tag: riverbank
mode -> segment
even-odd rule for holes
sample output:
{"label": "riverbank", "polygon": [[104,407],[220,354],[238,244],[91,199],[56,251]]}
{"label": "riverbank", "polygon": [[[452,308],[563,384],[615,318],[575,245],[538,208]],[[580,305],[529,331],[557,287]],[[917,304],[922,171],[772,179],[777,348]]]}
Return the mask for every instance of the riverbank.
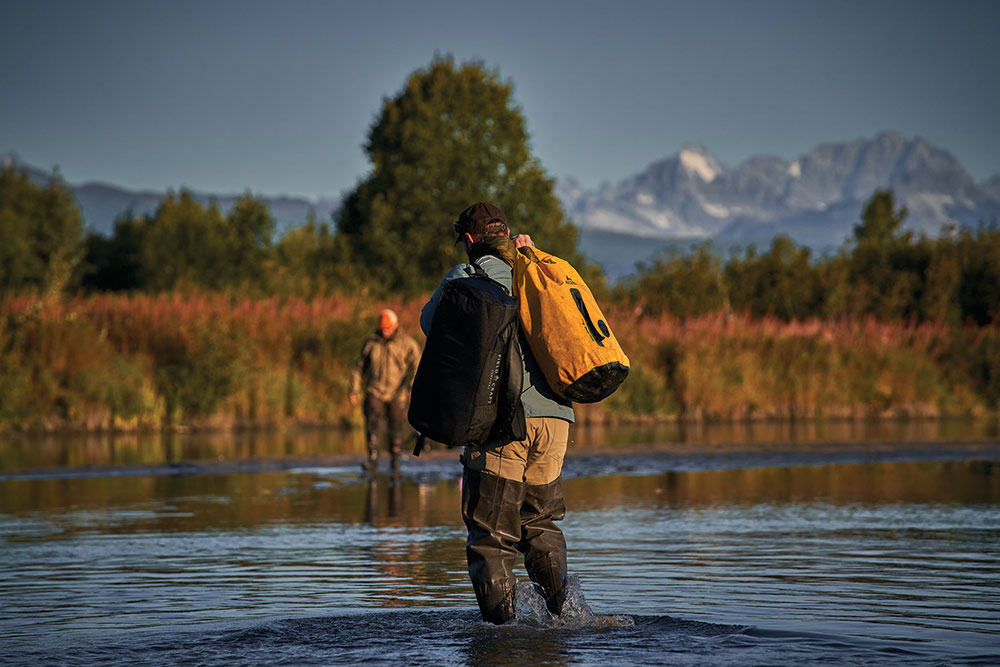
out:
{"label": "riverbank", "polygon": [[[294,426],[357,425],[361,416],[347,401],[350,370],[380,308],[391,307],[399,313],[402,328],[422,342],[417,323],[424,298],[373,303],[361,296],[252,299],[216,293],[146,295],[101,295],[63,300],[6,296],[0,304],[0,429],[20,431],[104,431],[281,429]],[[1000,329],[996,326],[955,328],[934,324],[883,323],[870,319],[788,322],[722,312],[695,318],[654,317],[611,305],[606,314],[631,361],[631,374],[620,390],[602,404],[578,407],[578,420],[584,423],[651,423],[817,419],[982,418],[996,415],[1000,399]]]}

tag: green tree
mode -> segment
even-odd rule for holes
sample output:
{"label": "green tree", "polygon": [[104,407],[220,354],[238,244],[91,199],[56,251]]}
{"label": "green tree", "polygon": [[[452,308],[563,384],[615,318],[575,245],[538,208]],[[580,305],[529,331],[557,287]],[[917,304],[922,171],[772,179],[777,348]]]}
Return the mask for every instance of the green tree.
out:
{"label": "green tree", "polygon": [[110,238],[96,233],[87,234],[86,243],[85,270],[82,281],[84,288],[100,291],[126,291],[140,288],[140,263],[139,254],[142,243],[143,234],[149,224],[143,217],[134,215],[131,211],[127,211],[117,217],[114,224],[114,232]]}
{"label": "green tree", "polygon": [[268,262],[272,257],[273,239],[275,228],[275,222],[266,203],[252,197],[248,191],[235,204],[226,217],[226,224],[230,238],[228,245],[229,263],[229,286],[253,287],[258,288],[265,284]]}
{"label": "green tree", "polygon": [[946,231],[940,239],[932,240],[922,236],[913,251],[922,267],[922,284],[917,306],[920,319],[949,324],[957,324],[960,320],[959,302],[957,298],[961,277],[961,260],[955,244],[950,237],[950,233]]}
{"label": "green tree", "polygon": [[722,272],[721,259],[712,252],[708,244],[703,244],[689,254],[683,254],[672,248],[667,255],[654,257],[652,263],[639,263],[638,275],[630,290],[632,302],[643,304],[647,313],[654,314],[668,312],[677,317],[691,317],[718,310],[728,305],[728,295]]}
{"label": "green tree", "polygon": [[820,301],[817,307],[817,315],[827,319],[837,319],[851,313],[854,300],[850,280],[850,270],[849,255],[843,250],[836,255],[817,262],[815,267],[817,283],[817,289]]}
{"label": "green tree", "polygon": [[911,246],[912,234],[901,232],[901,225],[907,214],[905,207],[896,211],[893,195],[888,191],[876,191],[863,210],[861,223],[854,227],[855,246],[850,253],[850,278],[853,296],[853,313],[867,312],[885,320],[897,319],[908,316],[916,316],[916,303],[922,282],[921,272],[913,266],[914,258]]}
{"label": "green tree", "polygon": [[960,232],[956,240],[956,249],[962,265],[957,297],[963,320],[970,320],[981,325],[996,321],[1000,318],[1000,225],[994,220],[989,223],[981,223],[975,233],[967,229]]}
{"label": "green tree", "polygon": [[31,183],[25,171],[18,171],[12,164],[0,172],[0,289],[38,289],[48,292],[61,291],[73,281],[75,271],[83,253],[83,238],[81,214],[70,190],[54,172],[47,186],[38,186]]}
{"label": "green tree", "polygon": [[196,201],[190,192],[184,190],[178,195],[169,193],[152,217],[135,216],[130,212],[123,213],[116,221],[113,235],[109,238],[94,234],[87,237],[86,272],[82,281],[85,287],[100,290],[118,290],[141,289],[161,291],[194,286],[210,289],[238,289],[265,290],[271,283],[269,274],[273,264],[275,223],[266,204],[247,193],[237,201],[225,218],[214,204],[206,208]]}
{"label": "green tree", "polygon": [[348,253],[344,237],[333,233],[328,224],[318,222],[311,212],[306,223],[300,227],[289,230],[274,247],[274,259],[275,269],[269,281],[271,291],[283,294],[296,294],[304,296],[313,296],[320,293],[355,291],[361,288],[358,276],[347,261]]}
{"label": "green tree", "polygon": [[492,201],[504,210],[513,233],[530,233],[537,246],[562,257],[582,268],[583,262],[577,251],[577,230],[565,218],[553,191],[554,182],[531,154],[523,116],[513,102],[511,84],[499,80],[498,74],[474,62],[457,67],[451,59],[435,59],[427,69],[415,71],[395,98],[387,99],[369,132],[365,149],[372,163],[372,172],[349,194],[336,217],[337,228],[358,271],[388,289],[412,292],[433,289],[449,266],[462,259],[451,225],[461,210],[478,200]]}
{"label": "green tree", "polygon": [[786,320],[807,318],[818,314],[822,300],[818,272],[811,264],[809,248],[798,247],[789,236],[779,235],[773,239],[769,252],[763,255],[757,255],[754,248],[750,247],[742,259],[735,257],[728,263],[725,272],[733,309],[748,311],[755,316],[771,315]]}
{"label": "green tree", "polygon": [[862,214],[862,222],[854,226],[853,231],[854,238],[859,246],[867,244],[884,245],[898,239],[902,224],[907,214],[905,207],[896,211],[892,191],[880,190],[874,193],[871,199],[867,202]]}
{"label": "green tree", "polygon": [[197,286],[216,290],[231,284],[232,267],[228,264],[231,256],[228,246],[230,236],[221,212],[214,204],[207,209],[197,202],[189,191],[182,190],[180,194],[168,193],[142,235],[142,242],[139,250],[140,282],[144,288],[154,291],[166,291]]}

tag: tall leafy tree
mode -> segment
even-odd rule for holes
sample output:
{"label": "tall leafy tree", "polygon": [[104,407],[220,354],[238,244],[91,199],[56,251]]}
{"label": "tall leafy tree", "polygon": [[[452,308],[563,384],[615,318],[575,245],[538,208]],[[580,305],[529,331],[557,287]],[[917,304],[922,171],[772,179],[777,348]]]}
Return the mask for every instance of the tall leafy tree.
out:
{"label": "tall leafy tree", "polygon": [[892,191],[880,190],[875,192],[863,210],[861,223],[854,226],[853,230],[854,238],[859,246],[868,244],[875,245],[885,245],[899,238],[901,227],[907,213],[906,207],[896,210]]}
{"label": "tall leafy tree", "polygon": [[758,256],[753,248],[749,249],[743,259],[736,257],[732,258],[725,270],[734,309],[748,311],[755,316],[771,315],[785,320],[802,319],[813,316],[817,313],[821,299],[820,286],[817,272],[811,264],[809,248],[797,246],[789,236],[779,235],[773,239],[769,252]]}
{"label": "tall leafy tree", "polygon": [[921,238],[918,249],[926,257],[922,288],[918,304],[920,317],[925,320],[956,324],[960,322],[960,310],[957,296],[961,278],[961,259],[956,251],[955,244],[946,237],[937,241]]}
{"label": "tall leafy tree", "polygon": [[266,203],[246,192],[235,204],[226,217],[226,224],[230,238],[228,246],[230,283],[234,286],[264,286],[268,264],[273,254],[273,240],[276,224]]}
{"label": "tall leafy tree", "polygon": [[901,233],[902,224],[907,214],[906,208],[896,210],[893,194],[889,191],[876,191],[863,210],[861,223],[854,227],[855,246],[850,255],[850,273],[856,311],[867,312],[886,320],[912,315],[914,295],[919,290],[921,281],[919,273],[910,270],[912,233]]}
{"label": "tall leafy tree", "polygon": [[140,289],[159,291],[195,286],[208,289],[267,289],[274,251],[273,240],[275,222],[266,204],[247,193],[239,199],[224,218],[215,204],[204,208],[189,191],[181,191],[179,195],[169,192],[153,216],[135,216],[128,211],[117,218],[113,235],[109,239],[92,233],[87,239],[87,270],[83,282],[85,287],[101,290],[119,290]]}
{"label": "tall leafy tree", "polygon": [[0,171],[0,288],[15,289],[40,289],[46,291],[57,291],[69,285],[83,251],[82,213],[68,188],[55,173],[46,187],[32,184],[27,174],[11,165]]}
{"label": "tall leafy tree", "polygon": [[179,288],[196,286],[214,289],[229,285],[231,268],[229,264],[228,231],[223,217],[217,206],[203,207],[189,191],[182,190],[179,195],[169,192],[144,230],[139,251],[140,279],[144,288],[154,291],[165,291]]}
{"label": "tall leafy tree", "polygon": [[295,294],[311,296],[332,291],[353,292],[362,288],[357,274],[353,272],[347,259],[348,254],[343,236],[333,233],[327,223],[319,223],[311,211],[306,222],[303,226],[289,230],[274,247],[274,270],[268,281],[271,291],[283,294]]}
{"label": "tall leafy tree", "polygon": [[960,232],[955,242],[956,252],[961,259],[962,265],[957,297],[963,320],[969,320],[981,324],[1000,321],[1000,225],[994,220],[989,223],[983,222],[974,233],[967,229]]}
{"label": "tall leafy tree", "polygon": [[683,254],[672,248],[667,254],[655,256],[650,263],[641,262],[637,265],[638,275],[630,287],[631,299],[637,303],[641,303],[647,313],[654,314],[668,312],[677,317],[696,316],[728,307],[729,297],[722,270],[721,259],[711,251],[711,246],[705,243],[689,254]]}
{"label": "tall leafy tree", "polygon": [[112,236],[108,237],[92,232],[87,235],[84,273],[82,282],[84,288],[101,291],[126,291],[141,288],[140,277],[141,268],[139,256],[144,231],[149,227],[144,217],[134,215],[130,209],[116,217]]}
{"label": "tall leafy tree", "polygon": [[504,210],[513,233],[530,233],[537,246],[575,263],[583,263],[577,251],[577,231],[565,218],[553,190],[554,183],[531,153],[523,116],[512,100],[512,84],[501,81],[496,73],[475,62],[458,66],[449,58],[437,58],[425,69],[413,73],[397,96],[387,100],[369,131],[365,147],[373,169],[347,197],[336,218],[338,232],[345,240],[353,263],[376,283],[392,289],[411,292],[432,289],[449,266],[464,257],[456,247],[451,224],[465,207],[479,200],[494,202]]}

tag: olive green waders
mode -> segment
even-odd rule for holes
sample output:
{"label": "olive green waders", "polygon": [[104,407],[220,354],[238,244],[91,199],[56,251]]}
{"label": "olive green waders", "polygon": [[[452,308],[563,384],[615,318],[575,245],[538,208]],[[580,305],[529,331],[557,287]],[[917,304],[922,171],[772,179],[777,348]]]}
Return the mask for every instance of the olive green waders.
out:
{"label": "olive green waders", "polygon": [[515,614],[514,597],[516,580],[512,570],[519,551],[525,555],[525,566],[531,580],[540,587],[549,611],[558,616],[565,600],[566,558],[566,544],[562,533],[553,521],[563,519],[565,508],[561,477],[548,484],[533,485],[466,468],[463,477],[462,510],[463,518],[468,529],[467,554],[470,576],[483,619],[490,623],[501,624],[513,619]]}

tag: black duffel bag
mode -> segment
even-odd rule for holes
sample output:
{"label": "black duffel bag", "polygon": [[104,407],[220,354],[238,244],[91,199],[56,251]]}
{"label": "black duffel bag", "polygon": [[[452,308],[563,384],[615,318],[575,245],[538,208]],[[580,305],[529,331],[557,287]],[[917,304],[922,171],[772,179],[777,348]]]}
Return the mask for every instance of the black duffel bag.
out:
{"label": "black duffel bag", "polygon": [[419,455],[425,437],[453,447],[490,443],[503,444],[526,437],[525,417],[520,399],[523,377],[523,367],[518,339],[518,317],[516,303],[504,286],[490,278],[480,266],[474,265],[476,272],[474,276],[452,280],[443,287],[414,380],[408,414],[408,422],[420,434],[413,454]]}

